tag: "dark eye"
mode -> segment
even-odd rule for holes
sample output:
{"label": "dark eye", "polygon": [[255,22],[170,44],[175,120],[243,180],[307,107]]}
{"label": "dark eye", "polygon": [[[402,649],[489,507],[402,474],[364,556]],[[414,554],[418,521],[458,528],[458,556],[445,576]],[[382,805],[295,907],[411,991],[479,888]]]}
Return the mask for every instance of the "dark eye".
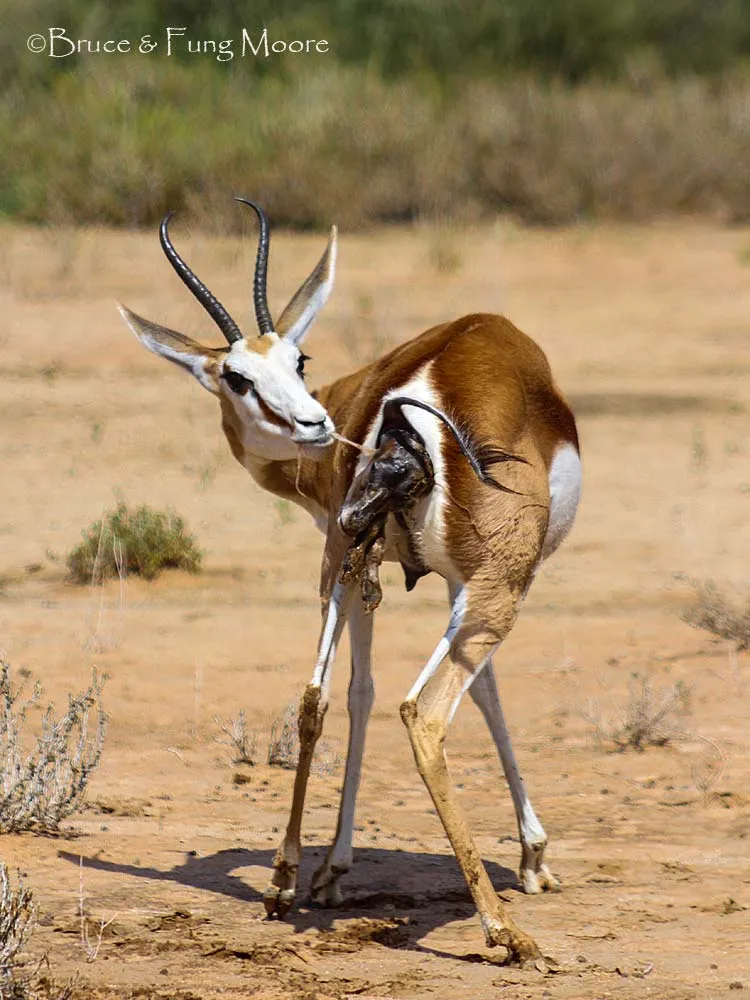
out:
{"label": "dark eye", "polygon": [[254,387],[253,382],[237,372],[230,370],[225,370],[221,376],[227,383],[232,391],[240,396],[244,396],[249,391],[253,391]]}
{"label": "dark eye", "polygon": [[304,378],[304,366],[306,361],[311,360],[311,357],[303,353],[300,353],[297,364],[297,373],[300,378]]}

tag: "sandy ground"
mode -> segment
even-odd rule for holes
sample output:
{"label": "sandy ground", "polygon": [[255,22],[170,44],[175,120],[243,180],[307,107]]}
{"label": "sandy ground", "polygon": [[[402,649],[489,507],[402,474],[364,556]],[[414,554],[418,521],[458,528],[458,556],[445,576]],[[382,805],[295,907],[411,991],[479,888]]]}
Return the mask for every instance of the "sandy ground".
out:
{"label": "sandy ground", "polygon": [[[25,872],[40,910],[28,953],[48,957],[50,973],[82,997],[279,998],[408,997],[719,998],[750,988],[750,732],[750,663],[727,644],[682,622],[693,579],[745,586],[750,545],[749,386],[750,232],[695,223],[531,233],[504,223],[492,229],[387,231],[342,239],[337,289],[309,341],[311,383],[321,384],[439,321],[480,309],[503,311],[543,346],[579,417],[585,472],[584,501],[572,536],[537,579],[520,620],[497,660],[499,685],[530,794],[550,836],[550,861],[564,892],[525,898],[515,882],[519,853],[512,807],[488,736],[469,700],[459,710],[448,744],[453,777],[493,880],[516,919],[554,960],[546,972],[508,968],[486,948],[469,896],[413,761],[396,709],[447,622],[442,580],[430,577],[407,596],[397,567],[387,567],[376,635],[376,688],[346,906],[331,912],[300,904],[285,923],[264,921],[260,898],[288,810],[292,773],[262,764],[272,721],[300,694],[311,670],[318,625],[316,591],[321,539],[306,515],[262,493],[231,457],[220,432],[216,404],[194,381],[141,349],[114,312],[115,298],[154,319],[217,343],[212,327],[169,270],[154,235],[3,229],[0,250],[0,448],[3,498],[0,510],[0,648],[16,670],[31,671],[58,705],[87,684],[93,666],[111,676],[104,690],[110,725],[103,761],[91,784],[87,806],[69,820],[63,837],[2,836],[1,858]],[[99,590],[66,583],[63,559],[84,528],[119,498],[179,509],[207,554],[202,575],[167,574],[151,585],[134,578]],[[623,721],[634,673],[665,693],[682,681],[689,690],[689,713],[676,721],[681,738],[643,753],[606,754],[582,712]],[[303,887],[333,834],[346,740],[347,649],[339,654],[320,770],[311,780],[304,834]],[[253,242],[201,237],[175,222],[174,240],[239,320],[248,320]],[[280,306],[321,252],[321,237],[278,235],[272,249],[272,307]],[[253,768],[233,765],[214,717],[233,718],[244,708],[262,761]],[[82,890],[91,937],[108,920],[95,961],[87,961],[77,911]]]}

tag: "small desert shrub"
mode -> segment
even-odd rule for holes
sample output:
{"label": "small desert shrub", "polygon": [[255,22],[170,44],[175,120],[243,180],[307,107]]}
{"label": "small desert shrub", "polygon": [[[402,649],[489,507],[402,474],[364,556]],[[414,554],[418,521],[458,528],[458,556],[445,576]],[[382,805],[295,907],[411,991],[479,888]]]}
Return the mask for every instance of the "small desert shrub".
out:
{"label": "small desert shrub", "polygon": [[23,967],[20,954],[34,927],[36,920],[31,891],[25,886],[22,878],[19,874],[17,887],[13,886],[6,864],[0,862],[0,999],[5,1000],[71,1000],[73,987],[56,987],[48,981],[41,982],[35,974],[28,974]]}
{"label": "small desert shrub", "polygon": [[693,606],[683,611],[681,617],[690,625],[707,631],[721,638],[736,642],[738,651],[750,648],[750,600],[746,600],[745,607],[741,607],[718,589],[713,581],[700,582],[695,581],[693,584],[696,600]]}
{"label": "small desert shrub", "polygon": [[0,998],[22,996],[22,982],[19,982],[18,973],[17,958],[33,928],[34,920],[34,911],[32,905],[32,895],[19,876],[17,889],[12,884],[6,865],[0,861]]}
{"label": "small desert shrub", "polygon": [[[295,703],[290,703],[272,724],[268,748],[267,761],[269,765],[292,770],[296,769],[299,761],[300,747],[298,722],[299,706]],[[319,739],[316,745],[315,755],[311,770],[320,775],[332,775],[341,762],[341,757],[327,741]]]}
{"label": "small desert shrub", "polygon": [[255,766],[257,754],[257,734],[248,730],[245,712],[242,708],[236,718],[230,718],[226,723],[217,716],[215,720],[225,737],[216,739],[229,747],[232,753],[231,763],[236,764],[245,764]]}
{"label": "small desert shrub", "polygon": [[650,746],[663,746],[680,737],[684,731],[679,722],[689,709],[690,690],[682,681],[658,690],[647,676],[632,673],[628,687],[628,699],[625,704],[616,706],[610,714],[605,714],[597,702],[589,702],[579,713],[594,727],[596,739],[606,750],[620,752],[631,749],[641,752]]}
{"label": "small desert shrub", "polygon": [[129,509],[125,502],[120,501],[115,509],[107,513],[83,532],[83,541],[66,557],[69,574],[73,581],[81,584],[98,583],[109,577],[122,576],[132,572],[150,580],[156,577],[164,568],[178,568],[194,573],[200,569],[202,555],[193,536],[187,533],[184,520],[172,511],[157,511],[145,505],[133,510]]}
{"label": "small desert shrub", "polygon": [[[28,710],[40,700],[41,690],[38,683],[29,697],[24,696],[23,688],[14,691],[8,664],[0,659],[0,833],[28,831],[52,833],[58,830],[60,821],[75,811],[83,797],[91,775],[101,757],[106,729],[106,720],[100,700],[102,682],[94,672],[91,684],[83,693],[68,696],[68,710],[57,719],[52,705],[48,706],[41,718],[41,733],[36,739],[27,737],[25,729]],[[90,714],[96,708],[96,724],[94,732],[90,734]]]}
{"label": "small desert shrub", "polygon": [[297,767],[300,748],[298,730],[298,706],[294,703],[290,703],[272,724],[267,757],[267,761],[269,765],[293,770]]}

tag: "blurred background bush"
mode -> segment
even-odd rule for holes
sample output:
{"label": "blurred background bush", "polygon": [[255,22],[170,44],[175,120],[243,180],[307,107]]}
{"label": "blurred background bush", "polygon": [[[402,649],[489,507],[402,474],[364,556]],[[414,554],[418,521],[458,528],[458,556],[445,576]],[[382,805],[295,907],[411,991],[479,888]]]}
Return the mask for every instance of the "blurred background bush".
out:
{"label": "blurred background bush", "polygon": [[[439,0],[333,0],[318,4],[294,0],[137,0],[126,4],[95,0],[0,0],[4,27],[0,42],[0,213],[31,222],[152,226],[167,208],[189,208],[203,225],[222,229],[241,224],[227,195],[241,192],[265,203],[275,223],[313,228],[335,219],[347,227],[434,217],[468,221],[507,211],[530,223],[555,224],[597,218],[645,219],[667,213],[703,211],[734,222],[750,219],[750,2],[737,0],[476,0],[471,5]],[[56,59],[27,52],[26,38],[62,26],[70,38],[138,40],[148,33],[161,44],[152,54],[94,54]],[[328,39],[329,53],[238,57],[243,26],[255,40],[267,25],[270,39]],[[235,40],[232,61],[187,52],[187,39]],[[171,59],[164,54],[166,26],[188,28]]]}

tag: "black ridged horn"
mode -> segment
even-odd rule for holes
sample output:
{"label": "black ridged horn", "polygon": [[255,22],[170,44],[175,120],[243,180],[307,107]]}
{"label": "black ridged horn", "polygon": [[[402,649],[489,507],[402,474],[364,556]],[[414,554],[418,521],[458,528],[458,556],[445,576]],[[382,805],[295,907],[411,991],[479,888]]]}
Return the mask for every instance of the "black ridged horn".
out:
{"label": "black ridged horn", "polygon": [[258,217],[260,231],[253,286],[253,296],[256,318],[259,330],[261,336],[274,330],[274,324],[267,303],[267,293],[266,289],[270,234],[268,219],[264,210],[257,204],[251,200],[241,197],[235,197],[235,200],[252,208]]}
{"label": "black ridged horn", "polygon": [[167,258],[179,277],[219,327],[229,344],[243,339],[243,335],[239,327],[224,307],[182,259],[174,247],[169,237],[168,230],[168,223],[174,213],[170,212],[162,219],[159,232],[161,245]]}

